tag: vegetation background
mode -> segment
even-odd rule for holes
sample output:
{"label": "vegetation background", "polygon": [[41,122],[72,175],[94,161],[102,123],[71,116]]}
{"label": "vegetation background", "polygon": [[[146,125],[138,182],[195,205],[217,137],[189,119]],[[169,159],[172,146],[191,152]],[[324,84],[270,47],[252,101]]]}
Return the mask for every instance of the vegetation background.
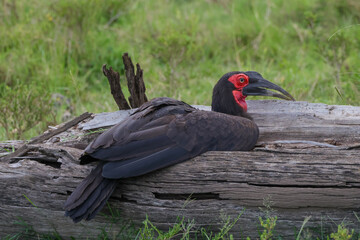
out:
{"label": "vegetation background", "polygon": [[27,139],[40,133],[49,125],[54,125],[85,111],[98,112],[117,110],[106,79],[102,74],[101,67],[104,63],[123,73],[122,54],[127,51],[134,61],[142,65],[148,98],[168,96],[194,104],[210,104],[213,84],[226,72],[236,70],[256,70],[266,78],[280,85],[287,90],[298,100],[331,104],[345,104],[360,105],[360,1],[356,0],[204,0],[161,0],[157,1],[137,0],[75,0],[0,0],[0,140],[11,139]]}
{"label": "vegetation background", "polygon": [[[360,105],[360,0],[159,0],[155,1],[147,0],[0,0],[0,141],[8,139],[28,139],[42,132],[50,125],[54,125],[87,111],[92,112],[115,111],[117,107],[111,96],[107,80],[101,72],[101,66],[105,63],[124,74],[121,56],[127,51],[135,62],[139,62],[144,70],[144,78],[149,98],[165,96],[183,100],[191,104],[210,104],[213,84],[226,72],[237,70],[254,70],[260,72],[263,76],[286,89],[298,100],[331,104],[343,104]],[[260,225],[267,230],[262,233],[270,238],[277,219],[269,218]],[[353,234],[339,225],[338,233],[331,234],[332,239],[350,239]],[[140,231],[141,236],[154,232],[154,228],[148,230],[147,221]]]}

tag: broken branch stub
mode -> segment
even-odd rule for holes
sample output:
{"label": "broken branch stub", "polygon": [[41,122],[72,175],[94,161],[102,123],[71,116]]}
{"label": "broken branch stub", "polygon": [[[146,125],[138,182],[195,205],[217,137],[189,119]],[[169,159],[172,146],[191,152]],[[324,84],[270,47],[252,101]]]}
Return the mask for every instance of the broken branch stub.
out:
{"label": "broken branch stub", "polygon": [[135,75],[135,69],[131,59],[128,55],[128,53],[124,53],[122,57],[125,68],[125,74],[127,79],[128,87],[131,96],[128,98],[131,106],[132,108],[136,108],[141,106],[141,105],[147,101],[147,98],[145,94],[146,88],[145,90],[145,85],[143,79],[143,71],[138,63],[137,66],[137,70]]}
{"label": "broken branch stub", "polygon": [[106,68],[106,64],[105,63],[102,67],[103,73],[107,78],[108,79],[111,91],[111,93],[119,109],[119,110],[123,110],[130,109],[130,107],[122,91],[120,83],[120,76],[118,72],[114,71],[113,70],[111,66],[110,69],[108,69]]}
{"label": "broken branch stub", "polygon": [[140,105],[138,107],[142,105],[144,103],[148,101],[147,97],[145,93],[146,90],[145,85],[143,79],[143,71],[140,66],[138,62],[136,65],[137,69],[136,76],[136,83],[138,84],[137,86],[139,101]]}

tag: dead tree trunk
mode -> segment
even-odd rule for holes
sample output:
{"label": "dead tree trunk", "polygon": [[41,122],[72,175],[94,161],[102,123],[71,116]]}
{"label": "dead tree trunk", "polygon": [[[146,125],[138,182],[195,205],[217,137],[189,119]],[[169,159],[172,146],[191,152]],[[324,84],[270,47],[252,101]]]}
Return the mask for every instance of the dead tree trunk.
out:
{"label": "dead tree trunk", "polygon": [[[258,207],[263,207],[264,199],[271,199],[273,212],[278,218],[276,232],[285,239],[294,235],[294,228],[299,229],[306,216],[312,216],[306,227],[313,227],[323,222],[322,228],[334,226],[344,220],[353,223],[347,226],[360,230],[355,214],[360,215],[360,107],[344,106],[333,106],[303,102],[266,101],[249,101],[249,109],[260,129],[261,135],[257,148],[249,152],[209,152],[183,163],[140,177],[123,180],[110,200],[111,207],[120,210],[122,218],[132,220],[139,226],[147,214],[154,225],[165,230],[175,222],[177,216],[184,216],[195,221],[199,226],[204,225],[216,228],[221,225],[220,216],[224,214],[234,216],[246,209],[239,221],[232,231],[236,237],[245,236],[256,238],[258,217],[264,214]],[[114,124],[128,115],[129,111],[119,111],[115,113],[97,114],[91,119],[87,119],[76,126],[47,140],[40,144],[29,144],[25,155],[14,157],[9,161],[0,160],[0,221],[1,237],[7,234],[18,232],[20,227],[14,224],[18,217],[33,225],[37,231],[44,232],[55,229],[64,239],[73,236],[93,236],[100,226],[104,226],[109,223],[106,217],[99,215],[92,221],[74,225],[70,219],[64,217],[62,207],[67,197],[89,172],[93,166],[80,166],[77,159],[81,151],[73,146],[85,146],[96,134],[88,135],[85,131],[106,127]],[[12,143],[3,143],[0,147],[7,148]]]}
{"label": "dead tree trunk", "polygon": [[130,95],[128,99],[130,104],[130,107],[127,101],[122,90],[120,82],[120,74],[111,68],[107,69],[105,63],[102,67],[103,74],[107,77],[110,86],[111,92],[115,101],[118,106],[119,110],[124,110],[132,108],[140,107],[143,103],[147,102],[147,97],[145,93],[146,90],[145,85],[143,78],[143,71],[138,63],[136,65],[136,75],[135,72],[134,66],[131,59],[128,54],[129,53],[124,53],[122,57],[125,70],[125,75],[127,80],[127,84]]}

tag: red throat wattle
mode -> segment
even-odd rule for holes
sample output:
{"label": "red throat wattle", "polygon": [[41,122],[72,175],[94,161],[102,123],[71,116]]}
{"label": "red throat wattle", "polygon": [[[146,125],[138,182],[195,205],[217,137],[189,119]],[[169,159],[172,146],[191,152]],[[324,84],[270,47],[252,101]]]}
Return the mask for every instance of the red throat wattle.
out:
{"label": "red throat wattle", "polygon": [[234,85],[235,88],[236,89],[232,91],[234,98],[238,105],[246,112],[247,112],[247,104],[245,100],[246,98],[247,97],[242,94],[242,89],[249,84],[249,77],[245,74],[241,73],[239,74],[235,74],[231,76],[228,80],[229,81]]}
{"label": "red throat wattle", "polygon": [[235,90],[232,91],[232,92],[235,99],[238,105],[246,112],[247,112],[247,104],[245,100],[246,98],[247,97],[243,95],[241,91]]}

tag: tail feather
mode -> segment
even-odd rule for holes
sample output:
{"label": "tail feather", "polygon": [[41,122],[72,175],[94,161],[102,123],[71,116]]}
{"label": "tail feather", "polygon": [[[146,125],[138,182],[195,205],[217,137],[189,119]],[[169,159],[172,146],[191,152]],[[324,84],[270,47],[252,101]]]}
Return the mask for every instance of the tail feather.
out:
{"label": "tail feather", "polygon": [[115,180],[109,180],[110,183],[108,184],[107,188],[102,191],[102,193],[97,200],[98,204],[94,204],[86,217],[86,220],[90,220],[94,218],[97,213],[103,208],[107,201],[110,197],[113,192],[116,188],[117,184],[117,181]]}
{"label": "tail feather", "polygon": [[64,206],[65,209],[73,209],[77,207],[86,200],[89,196],[98,186],[101,182],[103,178],[102,177],[102,171],[103,163],[99,163],[96,168],[92,170],[92,172],[82,181],[68,198]]}
{"label": "tail feather", "polygon": [[91,220],[103,207],[115,189],[118,182],[117,180],[108,179],[102,178],[102,168],[103,164],[100,163],[90,174],[74,191],[67,200],[64,206],[65,212],[65,216],[68,216],[72,218],[74,222],[78,222],[83,219],[87,220]]}

